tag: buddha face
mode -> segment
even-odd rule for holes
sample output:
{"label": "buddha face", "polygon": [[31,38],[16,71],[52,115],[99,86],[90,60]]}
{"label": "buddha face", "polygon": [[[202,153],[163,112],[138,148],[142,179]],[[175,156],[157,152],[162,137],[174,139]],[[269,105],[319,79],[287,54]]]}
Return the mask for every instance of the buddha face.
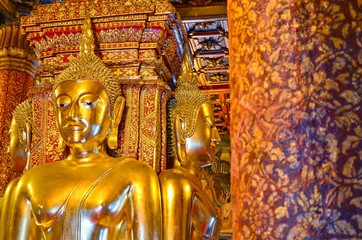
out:
{"label": "buddha face", "polygon": [[[11,124],[9,131],[9,136],[10,142],[8,150],[9,155],[10,153],[11,159],[10,164],[13,171],[22,173],[26,165],[27,159],[26,147],[26,143],[21,143],[19,137],[19,133],[20,129],[19,129],[18,125],[14,119],[12,119]],[[25,132],[24,135],[25,137]]]}
{"label": "buddha face", "polygon": [[89,151],[101,145],[104,141],[110,128],[111,120],[109,98],[105,88],[101,83],[95,80],[80,80],[76,81],[65,81],[59,84],[54,93],[55,107],[57,119],[57,124],[60,132],[65,142],[69,147],[83,151]]}
{"label": "buddha face", "polygon": [[186,139],[186,154],[190,160],[199,162],[202,166],[210,163],[215,159],[216,147],[220,141],[220,137],[216,128],[214,120],[214,114],[212,106],[208,103],[205,103],[200,106],[196,122],[196,126],[194,134],[190,137]]}

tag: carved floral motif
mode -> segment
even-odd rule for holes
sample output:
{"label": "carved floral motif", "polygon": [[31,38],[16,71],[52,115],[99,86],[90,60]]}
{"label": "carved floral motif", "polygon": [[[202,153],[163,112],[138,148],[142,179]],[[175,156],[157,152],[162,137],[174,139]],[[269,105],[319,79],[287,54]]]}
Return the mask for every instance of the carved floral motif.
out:
{"label": "carved floral motif", "polygon": [[362,5],[354,1],[265,1],[229,1],[229,5],[230,41],[230,67],[232,115],[231,129],[233,178],[232,182],[234,206],[233,230],[235,239],[358,239],[362,237],[362,206],[361,202],[362,188],[362,164],[361,151],[362,147],[361,108],[362,75],[361,46]]}

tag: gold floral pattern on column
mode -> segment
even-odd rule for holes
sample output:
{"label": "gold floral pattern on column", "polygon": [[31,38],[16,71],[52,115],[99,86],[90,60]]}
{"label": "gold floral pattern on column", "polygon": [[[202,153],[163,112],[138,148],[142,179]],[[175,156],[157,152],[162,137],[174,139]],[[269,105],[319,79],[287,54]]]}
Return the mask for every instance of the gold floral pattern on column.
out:
{"label": "gold floral pattern on column", "polygon": [[353,239],[362,238],[362,128],[361,124],[362,68],[362,3],[358,1],[339,1],[335,0],[307,1],[303,0],[287,1],[268,0],[258,1],[242,0],[228,2],[228,12],[230,28],[230,72],[232,109],[231,110],[232,171],[233,227],[234,239],[330,239],[334,238]]}

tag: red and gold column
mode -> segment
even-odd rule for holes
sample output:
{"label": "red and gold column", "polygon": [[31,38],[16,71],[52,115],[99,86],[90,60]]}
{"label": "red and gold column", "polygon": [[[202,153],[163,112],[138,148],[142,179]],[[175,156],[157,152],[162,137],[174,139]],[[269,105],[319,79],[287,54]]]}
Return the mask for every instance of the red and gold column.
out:
{"label": "red and gold column", "polygon": [[356,239],[362,237],[362,128],[361,123],[362,111],[361,107],[362,91],[362,5],[356,1],[336,1],[332,0],[316,1],[283,0],[241,1],[232,0],[227,2],[230,28],[230,44],[231,119],[233,223],[234,239]]}
{"label": "red and gold column", "polygon": [[19,24],[11,24],[0,26],[0,197],[4,193],[6,185],[12,178],[16,177],[16,174],[11,172],[8,165],[9,163],[9,157],[7,153],[7,148],[9,143],[8,132],[12,116],[12,112],[19,103],[25,99],[28,92],[32,86],[37,64],[33,50],[29,48],[29,43],[22,34]]}

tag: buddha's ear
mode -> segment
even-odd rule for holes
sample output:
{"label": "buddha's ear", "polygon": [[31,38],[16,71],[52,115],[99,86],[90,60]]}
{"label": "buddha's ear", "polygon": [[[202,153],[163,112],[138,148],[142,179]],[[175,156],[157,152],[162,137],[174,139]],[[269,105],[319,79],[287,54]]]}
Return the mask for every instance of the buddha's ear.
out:
{"label": "buddha's ear", "polygon": [[112,127],[114,127],[119,125],[122,118],[123,113],[125,104],[125,97],[121,96],[118,96],[115,102],[113,110],[112,121]]}
{"label": "buddha's ear", "polygon": [[185,123],[183,119],[178,115],[176,115],[175,118],[174,122],[174,126],[176,145],[177,156],[179,161],[181,164],[181,165],[187,161],[186,156],[186,148],[185,129]]}
{"label": "buddha's ear", "polygon": [[31,124],[27,123],[25,123],[25,127],[24,129],[25,133],[25,137],[26,149],[25,148],[26,156],[26,161],[25,170],[29,170],[31,166],[31,146],[32,136],[31,129],[32,131]]}
{"label": "buddha's ear", "polygon": [[110,149],[117,149],[118,145],[118,127],[122,118],[125,102],[125,98],[122,96],[118,96],[115,102],[113,110],[111,127],[107,137],[107,144]]}
{"label": "buddha's ear", "polygon": [[25,123],[24,133],[26,145],[28,149],[28,146],[30,151],[31,146],[31,125],[29,123]]}
{"label": "buddha's ear", "polygon": [[176,115],[175,118],[175,123],[174,121],[175,126],[175,130],[176,138],[177,142],[179,142],[183,144],[185,144],[185,135],[184,137],[185,129],[185,124],[183,119],[178,115]]}

